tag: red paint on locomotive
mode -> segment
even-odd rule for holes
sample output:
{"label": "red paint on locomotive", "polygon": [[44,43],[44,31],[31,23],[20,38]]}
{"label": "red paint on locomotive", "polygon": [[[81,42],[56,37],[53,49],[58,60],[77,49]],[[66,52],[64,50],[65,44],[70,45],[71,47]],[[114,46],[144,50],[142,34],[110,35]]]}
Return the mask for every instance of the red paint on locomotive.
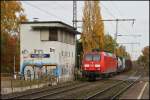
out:
{"label": "red paint on locomotive", "polygon": [[117,68],[117,60],[115,55],[111,53],[105,52],[101,51],[103,52],[99,52],[95,51],[96,52],[91,52],[85,53],[83,58],[82,65],[82,70],[88,72],[96,72],[100,74],[102,74],[116,72]]}

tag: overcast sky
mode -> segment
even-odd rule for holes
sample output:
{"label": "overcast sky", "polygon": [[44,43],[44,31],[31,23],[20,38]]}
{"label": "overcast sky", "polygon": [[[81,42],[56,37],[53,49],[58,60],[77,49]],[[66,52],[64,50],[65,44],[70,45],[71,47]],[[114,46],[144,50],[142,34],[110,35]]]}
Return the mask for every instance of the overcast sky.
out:
{"label": "overcast sky", "polygon": [[[136,20],[133,25],[132,22],[133,21],[123,21],[119,22],[118,33],[124,35],[141,35],[141,37],[131,36],[121,36],[123,37],[118,36],[117,38],[117,42],[120,43],[141,43],[139,44],[132,45],[130,44],[124,44],[122,45],[126,46],[127,51],[131,54],[132,59],[137,59],[137,58],[141,53],[142,48],[149,45],[149,1],[101,1],[100,4],[101,10],[101,14],[104,20],[105,19],[114,19],[118,18],[123,19],[136,19]],[[70,25],[72,25],[73,13],[73,1],[21,1],[26,14],[29,21],[33,21],[33,18],[39,18],[39,21],[62,21]],[[112,35],[114,38],[115,28],[116,30],[115,24],[117,23],[113,22],[105,22],[107,21],[104,22],[105,28],[105,33]],[[80,20],[83,18],[82,13],[84,5],[84,2],[82,1],[77,1],[77,19]],[[78,26],[81,26],[82,24],[83,23],[78,23]],[[80,29],[78,29],[79,32],[83,31]]]}

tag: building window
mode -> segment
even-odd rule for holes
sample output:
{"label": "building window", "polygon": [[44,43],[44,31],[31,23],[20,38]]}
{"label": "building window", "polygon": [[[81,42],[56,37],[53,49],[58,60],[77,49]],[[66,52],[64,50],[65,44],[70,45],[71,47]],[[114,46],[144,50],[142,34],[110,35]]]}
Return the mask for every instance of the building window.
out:
{"label": "building window", "polygon": [[[69,44],[73,44],[71,45],[75,44],[75,35],[67,31],[63,30],[59,30],[58,34],[59,32],[58,36],[59,34],[58,39],[58,41]],[[70,55],[71,55],[71,54],[70,53]]]}
{"label": "building window", "polygon": [[75,43],[75,36],[73,34],[72,39],[73,46]]}
{"label": "building window", "polygon": [[49,40],[52,41],[57,41],[58,39],[58,34],[57,29],[54,29],[50,28],[49,31]]}
{"label": "building window", "polygon": [[61,31],[62,37],[62,41],[64,44],[65,40],[65,32],[63,31]]}
{"label": "building window", "polygon": [[41,29],[40,34],[42,42],[43,41],[58,41],[58,30],[53,28],[49,28],[51,29]]}
{"label": "building window", "polygon": [[63,50],[62,52],[62,57],[63,55]]}
{"label": "building window", "polygon": [[65,55],[67,58],[68,53],[66,50]]}
{"label": "building window", "polygon": [[68,32],[67,32],[66,36],[67,40],[66,38],[68,44],[71,42],[69,40],[70,36]]}
{"label": "building window", "polygon": [[70,44],[73,44],[73,36],[74,35],[70,34]]}
{"label": "building window", "polygon": [[63,42],[63,31],[61,30],[59,30],[59,41],[62,42]]}
{"label": "building window", "polygon": [[44,41],[48,41],[49,39],[49,31],[45,29],[41,29],[40,34],[41,40]]}

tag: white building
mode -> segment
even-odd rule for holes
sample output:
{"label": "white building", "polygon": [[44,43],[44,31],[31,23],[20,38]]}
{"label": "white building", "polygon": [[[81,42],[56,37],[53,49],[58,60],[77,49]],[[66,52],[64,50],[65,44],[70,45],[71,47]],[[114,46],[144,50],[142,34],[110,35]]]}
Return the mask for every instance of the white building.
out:
{"label": "white building", "polygon": [[20,35],[20,41],[21,55],[20,72],[25,75],[26,80],[30,75],[31,73],[31,78],[37,78],[42,75],[47,75],[52,74],[56,76],[61,80],[68,80],[73,79],[73,73],[75,65],[75,35],[80,33],[74,30],[75,29],[71,26],[59,21],[38,21],[34,22],[24,22],[21,24]]}

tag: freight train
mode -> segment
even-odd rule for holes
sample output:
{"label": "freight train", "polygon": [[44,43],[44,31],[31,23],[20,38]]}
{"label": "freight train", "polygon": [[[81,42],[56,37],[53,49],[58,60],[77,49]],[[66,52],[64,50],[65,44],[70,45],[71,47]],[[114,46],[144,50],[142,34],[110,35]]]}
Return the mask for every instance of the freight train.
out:
{"label": "freight train", "polygon": [[124,71],[126,71],[130,69],[131,69],[132,65],[132,63],[130,59],[127,59],[123,57],[117,57],[112,53],[107,52],[103,51],[99,52],[100,51],[91,51],[93,52],[89,52],[84,54],[81,67],[82,71],[82,76],[88,78],[90,80],[94,80],[98,77],[102,77],[102,78],[106,77],[105,78],[110,76],[114,74],[120,73]]}

